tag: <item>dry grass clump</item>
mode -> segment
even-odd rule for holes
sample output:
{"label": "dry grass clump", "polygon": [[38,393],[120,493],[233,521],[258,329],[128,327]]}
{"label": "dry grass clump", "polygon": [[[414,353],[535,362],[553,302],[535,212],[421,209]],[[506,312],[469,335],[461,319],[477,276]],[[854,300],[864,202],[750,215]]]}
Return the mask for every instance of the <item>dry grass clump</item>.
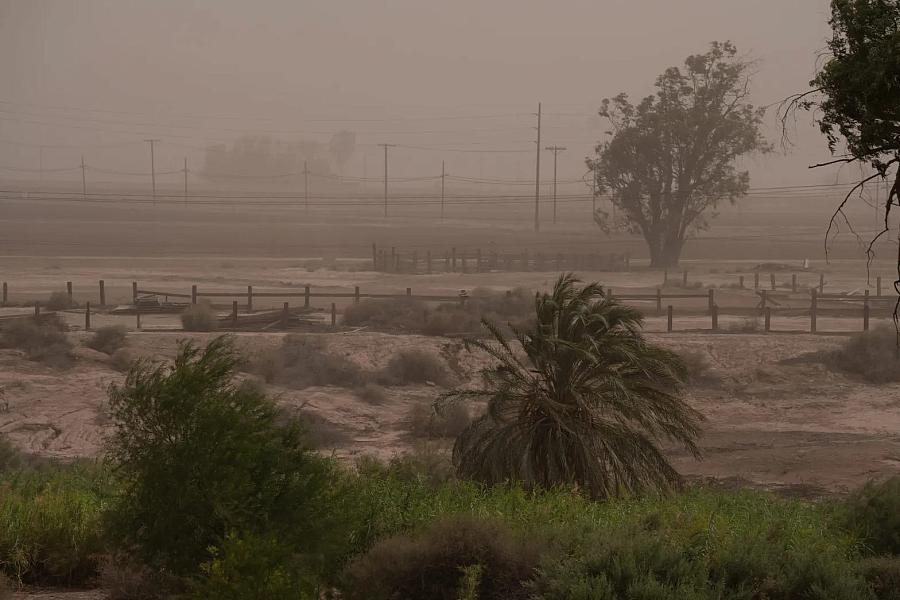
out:
{"label": "dry grass clump", "polygon": [[382,330],[413,332],[418,332],[422,330],[426,311],[426,305],[420,301],[413,299],[388,300],[366,299],[359,303],[350,305],[344,310],[343,323],[349,326],[365,326]]}
{"label": "dry grass clump", "polygon": [[0,335],[0,346],[24,351],[29,360],[39,362],[55,368],[68,368],[74,360],[72,354],[72,345],[65,333],[66,325],[61,319],[54,315],[43,315],[39,318],[26,318],[14,320],[7,325]]}
{"label": "dry grass clump", "polygon": [[695,385],[714,383],[719,381],[718,376],[714,373],[712,364],[707,353],[700,350],[686,350],[679,353],[679,357],[686,368],[688,376],[687,383]]}
{"label": "dry grass clump", "polygon": [[297,334],[290,334],[284,338],[280,347],[263,353],[251,363],[251,372],[258,375],[268,383],[274,383],[301,389],[312,386],[322,386],[331,385],[347,387],[354,387],[365,383],[365,378],[360,367],[346,357],[328,352],[326,339],[322,336]]}
{"label": "dry grass clump", "polygon": [[98,328],[93,335],[85,344],[88,347],[111,356],[125,345],[128,331],[126,327],[122,325],[109,325]]}
{"label": "dry grass clump", "polygon": [[185,310],[181,315],[182,326],[185,331],[200,332],[205,332],[214,331],[218,326],[218,317],[212,306],[209,302],[203,301],[192,305]]}
{"label": "dry grass clump", "polygon": [[127,348],[120,348],[110,355],[109,364],[115,370],[125,373],[129,371],[137,358],[133,352]]}
{"label": "dry grass clump", "polygon": [[900,381],[900,358],[897,347],[897,334],[891,326],[884,326],[869,332],[856,334],[846,340],[839,349],[823,354],[823,363],[832,370],[844,372],[856,376],[869,383],[882,384]]}
{"label": "dry grass clump", "polygon": [[430,403],[421,403],[412,406],[406,415],[406,423],[409,433],[417,438],[426,439],[455,438],[471,424],[473,419],[469,408],[462,403],[457,402],[445,406],[439,411]]}
{"label": "dry grass clump", "polygon": [[45,308],[52,311],[72,309],[77,307],[79,304],[70,298],[67,292],[56,291],[51,293],[49,298],[45,304]]}
{"label": "dry grass clump", "polygon": [[409,349],[402,349],[393,355],[386,366],[379,374],[379,381],[387,385],[401,385],[431,383],[439,385],[448,385],[452,379],[444,360],[432,351]]}
{"label": "dry grass clump", "polygon": [[728,324],[727,331],[734,333],[754,333],[761,330],[760,318],[756,317],[747,317],[738,322]]}

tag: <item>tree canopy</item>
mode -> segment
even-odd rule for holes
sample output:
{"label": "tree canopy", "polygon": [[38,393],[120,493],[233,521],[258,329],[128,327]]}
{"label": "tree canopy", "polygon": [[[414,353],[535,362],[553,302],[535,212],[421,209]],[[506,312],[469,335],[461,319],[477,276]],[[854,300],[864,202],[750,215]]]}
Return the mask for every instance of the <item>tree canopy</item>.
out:
{"label": "tree canopy", "polygon": [[[749,173],[737,169],[735,162],[739,157],[769,148],[760,131],[764,110],[749,103],[752,63],[738,56],[736,47],[729,42],[713,42],[708,52],[687,57],[682,68],[670,67],[655,82],[656,92],[634,105],[625,93],[603,101],[599,114],[611,123],[610,139],[596,146],[596,156],[586,160],[597,181],[597,194],[608,194],[612,203],[622,211],[625,227],[633,233],[642,235],[648,244],[652,267],[664,267],[677,264],[685,241],[691,233],[708,227],[708,217],[721,201],[733,202],[745,195],[749,186]],[[600,208],[594,216],[600,227],[610,228],[609,215]]]}

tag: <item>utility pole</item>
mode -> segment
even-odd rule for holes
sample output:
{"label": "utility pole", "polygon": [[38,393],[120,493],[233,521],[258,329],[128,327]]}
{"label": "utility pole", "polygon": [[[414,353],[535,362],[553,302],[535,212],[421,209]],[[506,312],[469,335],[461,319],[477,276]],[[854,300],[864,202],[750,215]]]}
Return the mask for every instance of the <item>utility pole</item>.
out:
{"label": "utility pole", "polygon": [[184,161],[184,167],[183,171],[184,175],[184,195],[183,200],[185,205],[187,205],[188,189],[188,174],[187,159],[185,156]]}
{"label": "utility pole", "polygon": [[535,203],[534,226],[535,233],[540,230],[539,211],[540,185],[540,167],[541,145],[541,103],[539,102],[538,106],[537,119],[536,166],[535,189]]}
{"label": "utility pole", "polygon": [[557,160],[559,152],[567,149],[565,147],[557,146],[547,146],[546,149],[552,151],[554,155],[553,186],[553,223],[557,224]]}
{"label": "utility pole", "polygon": [[444,218],[445,194],[445,161],[442,160],[441,186],[441,220],[445,219]]}
{"label": "utility pole", "polygon": [[154,147],[155,143],[159,141],[158,139],[147,139],[143,140],[150,144],[151,164],[151,172],[152,190],[154,206],[156,203],[156,194],[155,171],[155,158]]}
{"label": "utility pole", "polygon": [[384,216],[387,217],[388,215],[388,148],[396,146],[396,144],[377,144],[384,148]]}
{"label": "utility pole", "polygon": [[309,200],[308,196],[309,192],[308,177],[309,173],[308,168],[308,161],[304,159],[304,195],[305,211],[308,216],[309,210]]}
{"label": "utility pole", "polygon": [[85,164],[83,154],[81,158],[82,181],[83,187],[82,185],[83,200],[86,200],[86,183],[85,168]]}

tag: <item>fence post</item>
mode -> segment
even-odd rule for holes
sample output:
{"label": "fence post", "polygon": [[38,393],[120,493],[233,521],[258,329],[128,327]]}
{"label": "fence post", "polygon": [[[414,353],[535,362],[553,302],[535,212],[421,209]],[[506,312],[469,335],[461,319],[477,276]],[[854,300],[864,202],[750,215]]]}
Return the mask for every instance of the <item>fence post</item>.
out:
{"label": "fence post", "polygon": [[452,247],[451,252],[451,270],[455,273],[457,269],[457,258],[456,247]]}
{"label": "fence post", "polygon": [[746,288],[745,287],[744,276],[742,275],[740,276],[739,277],[739,287],[742,289]]}
{"label": "fence post", "polygon": [[664,273],[663,286],[669,285],[668,284],[668,268],[664,269]]}
{"label": "fence post", "polygon": [[193,305],[197,304],[198,296],[197,285],[193,283],[191,291],[191,302]]}
{"label": "fence post", "polygon": [[870,311],[869,296],[869,292],[867,289],[864,296],[863,315],[863,331],[869,331]]}
{"label": "fence post", "polygon": [[810,314],[810,333],[817,333],[817,308],[818,294],[817,290],[814,288],[810,290],[811,295]]}
{"label": "fence post", "polygon": [[715,289],[708,289],[708,309],[711,314],[715,306]]}
{"label": "fence post", "polygon": [[431,252],[429,249],[426,253],[426,269],[428,274],[432,274],[432,259]]}
{"label": "fence post", "polygon": [[766,307],[765,310],[764,324],[764,328],[765,332],[769,332],[771,329],[771,307]]}
{"label": "fence post", "polygon": [[252,314],[253,310],[253,289],[252,285],[247,285],[247,312]]}
{"label": "fence post", "polygon": [[662,291],[660,287],[656,287],[656,310],[658,316],[662,313]]}
{"label": "fence post", "polygon": [[668,304],[667,309],[667,332],[673,332],[673,306]]}
{"label": "fence post", "polygon": [[132,283],[132,299],[134,304],[138,303],[137,302],[137,296],[138,284],[135,280]]}
{"label": "fence post", "polygon": [[820,273],[819,282],[819,293],[822,294],[824,293],[824,288],[825,282],[824,277],[824,273]]}
{"label": "fence post", "polygon": [[[306,284],[304,294],[304,307],[309,309],[310,305],[310,286]],[[287,303],[285,303],[285,306],[287,306]]]}
{"label": "fence post", "polygon": [[797,274],[792,274],[792,279],[791,283],[792,289],[792,293],[796,293],[797,292],[798,284],[798,279]]}
{"label": "fence post", "polygon": [[336,327],[336,305],[333,301],[331,304],[331,327],[334,328]]}
{"label": "fence post", "polygon": [[36,301],[34,307],[34,318],[37,320],[40,316],[40,303]]}
{"label": "fence post", "polygon": [[711,322],[713,332],[718,331],[718,306],[714,304],[711,310]]}
{"label": "fence post", "polygon": [[765,289],[761,290],[761,306],[764,311],[767,307],[767,292]]}
{"label": "fence post", "polygon": [[776,279],[774,273],[770,273],[770,282],[771,290],[776,290]]}
{"label": "fence post", "polygon": [[758,289],[759,287],[759,272],[757,271],[755,272],[754,273],[754,289]]}
{"label": "fence post", "polygon": [[683,287],[687,287],[688,277],[688,271],[684,269],[683,274],[682,281],[682,285]]}
{"label": "fence post", "polygon": [[139,309],[136,308],[136,313],[135,311],[136,319],[136,328],[139,332],[140,331],[142,327],[141,320],[141,315]]}
{"label": "fence post", "polygon": [[91,306],[90,301],[86,301],[85,308],[85,331],[91,331]]}
{"label": "fence post", "polygon": [[106,305],[105,288],[105,284],[104,280],[99,280],[99,304],[101,307]]}
{"label": "fence post", "polygon": [[412,288],[408,287],[406,289],[406,295],[408,298],[412,296],[411,289]]}
{"label": "fence post", "polygon": [[882,293],[882,278],[883,277],[879,276],[876,279],[876,293],[877,297],[881,297]]}
{"label": "fence post", "polygon": [[66,284],[67,295],[68,301],[70,307],[73,306],[73,285],[71,281],[67,281]]}
{"label": "fence post", "polygon": [[394,267],[393,267],[395,272],[402,272],[402,268],[401,253],[398,251],[395,256],[394,260],[395,262]]}
{"label": "fence post", "polygon": [[360,300],[360,290],[359,286],[355,286],[354,291],[354,304],[359,304]]}
{"label": "fence post", "polygon": [[289,302],[284,302],[283,307],[281,321],[282,328],[286,329],[288,325],[289,313]]}
{"label": "fence post", "polygon": [[460,259],[461,271],[463,274],[467,273],[467,261],[466,254],[467,253],[463,252],[460,255]]}
{"label": "fence post", "polygon": [[8,286],[7,282],[4,281],[2,284],[2,305],[6,305],[8,301]]}
{"label": "fence post", "polygon": [[232,327],[236,329],[238,322],[238,301],[233,299],[232,306]]}
{"label": "fence post", "polygon": [[375,243],[372,243],[372,253],[373,269],[374,271],[378,271],[378,265],[377,248]]}

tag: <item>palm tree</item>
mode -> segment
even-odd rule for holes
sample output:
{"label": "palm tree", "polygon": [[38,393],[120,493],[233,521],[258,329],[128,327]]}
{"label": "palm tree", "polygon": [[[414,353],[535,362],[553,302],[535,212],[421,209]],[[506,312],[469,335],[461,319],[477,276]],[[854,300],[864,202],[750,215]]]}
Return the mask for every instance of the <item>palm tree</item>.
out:
{"label": "palm tree", "polygon": [[639,312],[610,298],[597,283],[578,288],[581,282],[570,273],[560,276],[551,293],[535,295],[536,323],[524,331],[511,327],[514,339],[507,339],[496,324],[482,321],[494,339],[488,342],[468,340],[466,345],[486,352],[498,363],[483,370],[484,384],[480,390],[457,390],[444,397],[443,403],[478,397],[488,399],[487,411],[457,438],[452,456],[459,475],[490,484],[516,480],[529,488],[576,484],[593,497],[619,496],[653,488],[667,491],[679,483],[681,478],[657,446],[664,439],[678,443],[699,459],[696,442],[703,416],[682,400],[681,389],[687,372],[677,354],[646,342],[641,335],[642,318]]}

